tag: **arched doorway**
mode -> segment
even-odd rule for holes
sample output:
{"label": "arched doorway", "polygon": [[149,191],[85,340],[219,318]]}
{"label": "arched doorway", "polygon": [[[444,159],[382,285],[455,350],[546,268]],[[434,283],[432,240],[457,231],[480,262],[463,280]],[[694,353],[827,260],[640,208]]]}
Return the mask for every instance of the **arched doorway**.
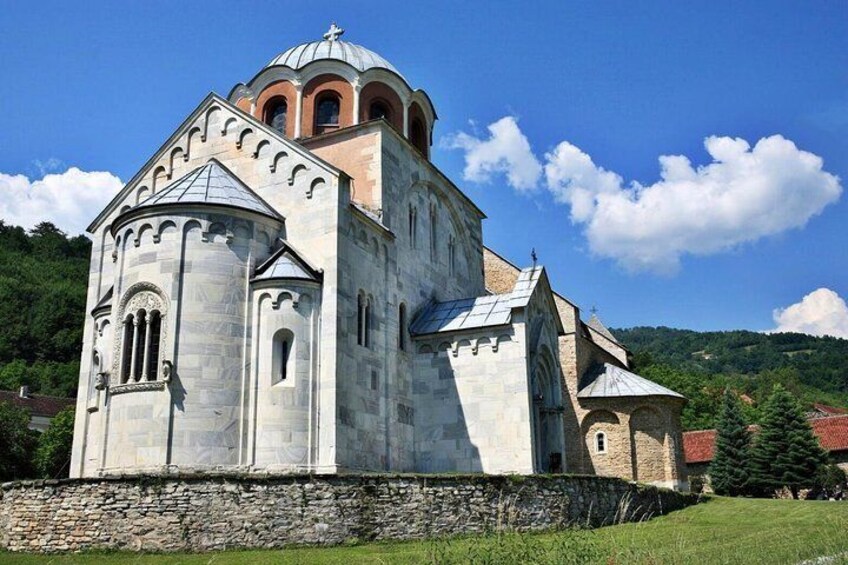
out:
{"label": "arched doorway", "polygon": [[558,378],[553,366],[547,356],[541,354],[531,375],[531,396],[532,405],[531,424],[533,436],[534,468],[537,473],[559,473],[563,471],[563,439],[561,390],[558,384]]}

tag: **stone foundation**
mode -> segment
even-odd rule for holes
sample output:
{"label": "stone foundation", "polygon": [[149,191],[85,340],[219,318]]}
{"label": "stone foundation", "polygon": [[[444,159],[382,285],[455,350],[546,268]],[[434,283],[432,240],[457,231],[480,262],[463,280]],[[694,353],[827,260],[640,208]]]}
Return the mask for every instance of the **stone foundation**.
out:
{"label": "stone foundation", "polygon": [[608,478],[579,476],[405,475],[377,475],[297,476],[268,478],[220,474],[188,477],[123,477],[6,483],[0,489],[0,549],[33,552],[57,552],[96,549],[147,551],[204,551],[237,548],[278,548],[290,545],[330,545],[356,541],[421,539],[429,537],[482,533],[503,529],[522,531],[557,529],[577,524],[595,526],[644,519],[688,506],[699,500],[694,496]]}

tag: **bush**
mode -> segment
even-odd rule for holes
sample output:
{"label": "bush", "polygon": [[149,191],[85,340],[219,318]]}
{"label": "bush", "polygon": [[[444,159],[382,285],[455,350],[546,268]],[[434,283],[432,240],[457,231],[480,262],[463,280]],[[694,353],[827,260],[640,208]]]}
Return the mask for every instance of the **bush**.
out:
{"label": "bush", "polygon": [[68,471],[71,455],[75,413],[73,407],[68,407],[57,414],[52,420],[48,428],[38,439],[38,444],[33,463],[38,476],[45,478],[63,478],[68,476]]}
{"label": "bush", "polygon": [[7,481],[32,478],[33,472],[30,457],[38,441],[38,433],[29,429],[30,415],[26,410],[5,402],[0,402],[0,481]]}

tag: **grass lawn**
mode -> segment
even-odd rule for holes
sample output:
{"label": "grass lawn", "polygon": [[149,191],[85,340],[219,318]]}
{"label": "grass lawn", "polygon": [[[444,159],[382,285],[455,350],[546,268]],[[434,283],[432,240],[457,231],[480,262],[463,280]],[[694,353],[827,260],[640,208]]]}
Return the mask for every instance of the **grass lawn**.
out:
{"label": "grass lawn", "polygon": [[96,553],[55,556],[42,556],[0,553],[0,563],[14,565],[48,564],[59,565],[106,564],[137,565],[331,564],[384,563],[476,563],[484,564],[515,563],[599,563],[603,564],[660,563],[708,564],[713,563],[760,563],[767,564],[794,563],[820,556],[834,555],[846,552],[844,556],[827,564],[848,564],[848,502],[761,500],[715,498],[709,502],[644,523],[619,525],[592,531],[573,531],[545,534],[514,534],[422,542],[382,543],[343,547],[253,551],[232,551],[202,554],[141,555],[126,553]]}

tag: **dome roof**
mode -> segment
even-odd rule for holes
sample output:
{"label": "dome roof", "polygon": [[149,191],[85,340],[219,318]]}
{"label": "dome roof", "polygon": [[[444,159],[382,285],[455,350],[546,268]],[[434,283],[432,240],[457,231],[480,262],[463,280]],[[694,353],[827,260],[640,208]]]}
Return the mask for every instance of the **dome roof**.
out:
{"label": "dome roof", "polygon": [[374,68],[382,68],[402,76],[395,67],[380,55],[364,47],[337,39],[344,31],[333,24],[330,29],[324,36],[324,40],[305,43],[289,49],[274,58],[266,67],[284,65],[296,70],[301,69],[313,61],[324,60],[339,60],[349,64],[361,72]]}

